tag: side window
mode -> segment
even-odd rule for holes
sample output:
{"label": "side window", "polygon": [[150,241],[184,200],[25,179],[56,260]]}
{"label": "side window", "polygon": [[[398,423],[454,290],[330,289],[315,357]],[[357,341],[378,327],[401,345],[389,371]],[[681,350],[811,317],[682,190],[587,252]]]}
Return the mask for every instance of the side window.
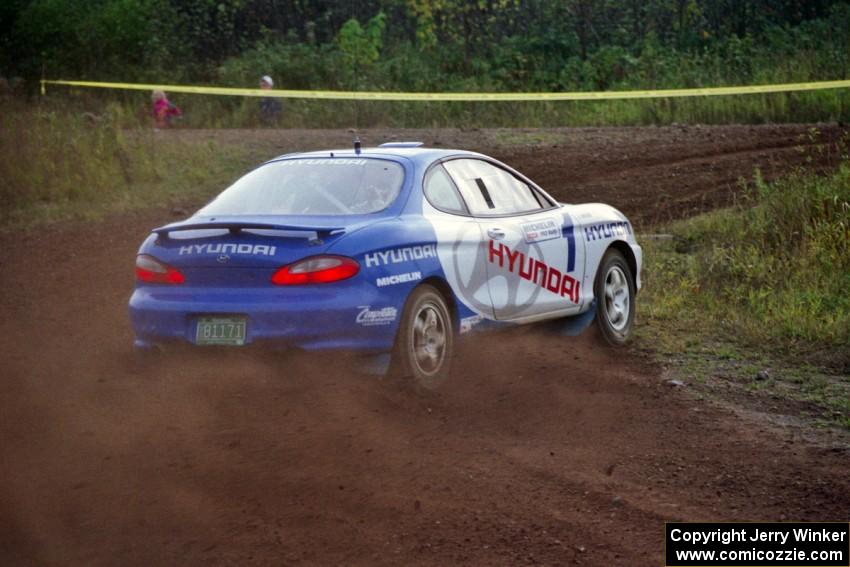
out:
{"label": "side window", "polygon": [[454,180],[473,215],[493,215],[516,214],[538,210],[549,205],[540,199],[529,185],[508,172],[485,161],[473,159],[458,159],[445,162],[444,166]]}
{"label": "side window", "polygon": [[441,165],[437,165],[430,170],[427,175],[424,184],[424,192],[427,198],[432,205],[439,209],[449,212],[467,215],[468,211],[464,203],[451,180]]}

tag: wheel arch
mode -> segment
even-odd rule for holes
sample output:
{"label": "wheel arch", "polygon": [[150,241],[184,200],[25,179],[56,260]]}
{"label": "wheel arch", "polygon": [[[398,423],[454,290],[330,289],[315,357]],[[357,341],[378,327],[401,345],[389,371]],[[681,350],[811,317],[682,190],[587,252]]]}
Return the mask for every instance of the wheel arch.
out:
{"label": "wheel arch", "polygon": [[627,242],[620,240],[614,240],[606,250],[614,249],[620,252],[625,258],[629,268],[632,282],[636,292],[637,290],[637,261],[634,252]]}
{"label": "wheel arch", "polygon": [[449,285],[445,280],[437,276],[430,276],[425,279],[416,286],[417,288],[423,285],[430,285],[436,289],[442,296],[448,308],[454,330],[458,332],[460,323],[459,320],[458,308],[454,294]]}

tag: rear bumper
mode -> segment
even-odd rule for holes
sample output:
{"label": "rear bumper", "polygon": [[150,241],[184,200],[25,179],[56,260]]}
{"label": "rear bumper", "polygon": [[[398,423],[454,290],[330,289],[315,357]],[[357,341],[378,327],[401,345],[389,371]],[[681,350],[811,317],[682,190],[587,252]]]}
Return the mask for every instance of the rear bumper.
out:
{"label": "rear bumper", "polygon": [[[170,343],[195,344],[198,317],[213,315],[243,316],[247,319],[246,344],[299,348],[308,351],[335,349],[348,349],[373,353],[391,351],[405,298],[392,298],[368,285],[342,282],[332,286],[294,286],[290,288],[200,288],[150,285],[138,286],[129,300],[129,312],[138,347]],[[382,317],[363,315],[364,311],[373,313],[384,309]]]}

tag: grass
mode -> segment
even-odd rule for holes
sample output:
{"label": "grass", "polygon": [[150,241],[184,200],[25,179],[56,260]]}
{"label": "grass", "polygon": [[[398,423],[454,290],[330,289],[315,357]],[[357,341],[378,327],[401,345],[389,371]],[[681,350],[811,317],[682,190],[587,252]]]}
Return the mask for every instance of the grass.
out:
{"label": "grass", "polygon": [[[745,188],[735,206],[671,224],[664,229],[674,235],[674,240],[645,243],[645,292],[642,303],[640,337],[659,355],[673,366],[675,373],[703,385],[719,378],[737,384],[744,390],[817,406],[827,421],[850,425],[850,237],[850,161],[845,154],[842,165],[831,175],[819,176],[802,170],[775,182],[765,183],[758,174]],[[756,379],[759,369],[769,369],[770,379]]]}
{"label": "grass", "polygon": [[[285,127],[319,128],[353,127],[520,127],[661,125],[675,123],[708,124],[841,121],[850,122],[850,89],[807,93],[645,100],[537,102],[515,103],[471,102],[413,102],[284,100],[280,124]],[[222,127],[252,127],[259,124],[256,111],[257,101],[248,99],[225,101],[211,97],[186,98],[184,108],[189,110],[188,120],[200,127],[209,124]]]}
{"label": "grass", "polygon": [[752,343],[778,344],[785,350],[796,352],[798,347],[808,352],[814,345],[823,345],[835,350],[840,359],[850,361],[850,248],[850,165],[844,164],[830,178],[800,174],[769,184],[757,178],[734,208],[713,212],[671,225],[669,229],[677,239],[674,250],[649,246],[648,286],[654,289],[652,317],[667,319],[686,312],[689,318],[709,319],[703,322],[718,330]]}
{"label": "grass", "polygon": [[[675,123],[702,124],[753,124],[787,122],[850,122],[850,89],[836,89],[828,91],[672,99],[503,103],[495,102],[427,102],[337,101],[281,99],[283,110],[275,127],[294,128],[364,128],[387,127],[410,128],[455,127],[492,127],[621,126],[662,125]],[[204,95],[173,94],[169,98],[184,110],[186,126],[201,128],[253,128],[261,126],[258,99]],[[47,97],[51,104],[99,113],[105,100],[115,101],[112,106],[120,105],[125,116],[147,118],[150,103],[148,92],[99,91],[52,86]]]}
{"label": "grass", "polygon": [[5,228],[71,217],[96,217],[110,211],[159,203],[182,202],[207,196],[221,189],[223,181],[232,178],[247,165],[246,157],[233,148],[224,148],[214,143],[192,144],[172,139],[166,141],[150,128],[142,128],[117,105],[111,105],[99,115],[70,113],[53,110],[46,106],[34,107],[21,105],[0,116],[0,218]]}

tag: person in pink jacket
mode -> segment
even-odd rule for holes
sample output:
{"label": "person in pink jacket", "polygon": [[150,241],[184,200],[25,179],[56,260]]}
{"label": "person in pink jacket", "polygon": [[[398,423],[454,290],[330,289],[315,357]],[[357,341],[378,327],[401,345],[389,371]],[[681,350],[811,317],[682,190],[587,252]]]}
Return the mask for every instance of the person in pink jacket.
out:
{"label": "person in pink jacket", "polygon": [[152,93],[153,112],[156,128],[168,128],[171,124],[173,118],[182,116],[182,110],[168,100],[164,92],[160,90],[157,90]]}

